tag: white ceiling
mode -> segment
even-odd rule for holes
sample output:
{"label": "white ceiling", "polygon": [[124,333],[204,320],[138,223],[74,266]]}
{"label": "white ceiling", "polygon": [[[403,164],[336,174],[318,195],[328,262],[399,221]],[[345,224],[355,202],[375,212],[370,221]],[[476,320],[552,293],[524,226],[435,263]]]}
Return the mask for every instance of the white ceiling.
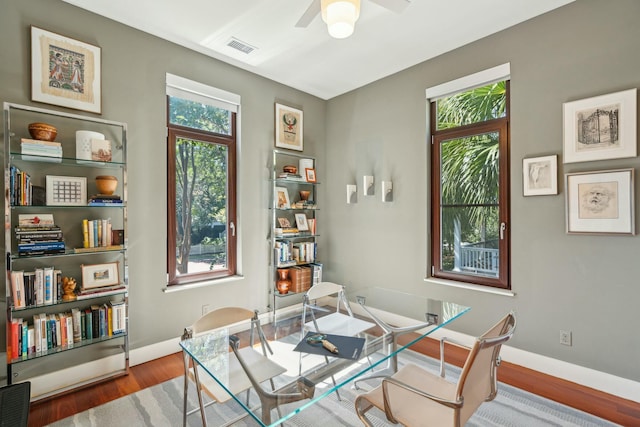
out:
{"label": "white ceiling", "polygon": [[[521,22],[569,3],[575,0],[411,0],[399,14],[377,4],[392,0],[362,0],[360,18],[351,37],[340,40],[331,38],[321,17],[317,15],[306,28],[297,28],[296,24],[313,0],[109,0],[62,0],[69,3],[276,81],[324,99],[329,99]],[[232,37],[255,48],[249,55],[226,46]]]}

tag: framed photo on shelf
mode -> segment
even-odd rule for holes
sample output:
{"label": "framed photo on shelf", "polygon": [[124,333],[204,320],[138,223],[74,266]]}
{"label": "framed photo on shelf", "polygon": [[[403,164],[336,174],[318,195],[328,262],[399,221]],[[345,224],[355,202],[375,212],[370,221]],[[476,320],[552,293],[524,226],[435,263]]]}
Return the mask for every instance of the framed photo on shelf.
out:
{"label": "framed photo on shelf", "polygon": [[82,289],[84,290],[116,285],[120,284],[119,279],[118,261],[110,263],[87,265],[82,265]]}
{"label": "framed photo on shelf", "polygon": [[82,206],[87,204],[86,177],[60,176],[46,175],[46,205],[51,206]]}
{"label": "framed photo on shelf", "polygon": [[31,96],[34,101],[101,114],[101,48],[32,26],[31,31]]}
{"label": "framed photo on shelf", "polygon": [[281,209],[290,209],[291,206],[287,188],[283,187],[275,187],[275,200],[276,208]]}
{"label": "framed photo on shelf", "polygon": [[566,174],[566,231],[570,234],[588,233],[605,234],[635,235],[634,206],[634,168],[624,169],[575,173]]}
{"label": "framed photo on shelf", "polygon": [[314,168],[306,168],[305,171],[306,182],[311,182],[313,183],[317,182],[316,176],[316,172]]}
{"label": "framed photo on shelf", "polygon": [[290,222],[288,218],[280,217],[278,219],[277,217],[278,224],[279,224],[281,228],[290,228],[291,226]]}
{"label": "framed photo on shelf", "polygon": [[563,104],[564,142],[564,155],[563,162],[568,163],[621,158],[636,157],[637,153],[636,127],[637,107],[637,88],[628,90],[566,103]]}
{"label": "framed photo on shelf", "polygon": [[557,155],[523,159],[523,196],[550,195],[558,195],[557,182]]}
{"label": "framed photo on shelf", "polygon": [[295,108],[276,103],[275,106],[275,145],[276,147],[300,151],[303,151],[303,111]]}
{"label": "framed photo on shelf", "polygon": [[304,213],[297,213],[299,214],[295,214],[296,225],[299,231],[308,231],[309,227],[306,216]]}

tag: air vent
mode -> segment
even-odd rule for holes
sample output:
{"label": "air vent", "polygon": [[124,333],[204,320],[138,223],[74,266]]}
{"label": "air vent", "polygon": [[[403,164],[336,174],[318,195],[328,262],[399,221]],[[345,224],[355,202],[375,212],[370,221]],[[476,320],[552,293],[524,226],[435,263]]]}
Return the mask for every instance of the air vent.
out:
{"label": "air vent", "polygon": [[250,45],[235,38],[231,38],[231,39],[227,44],[227,46],[240,51],[246,54],[248,54],[255,50],[256,48]]}

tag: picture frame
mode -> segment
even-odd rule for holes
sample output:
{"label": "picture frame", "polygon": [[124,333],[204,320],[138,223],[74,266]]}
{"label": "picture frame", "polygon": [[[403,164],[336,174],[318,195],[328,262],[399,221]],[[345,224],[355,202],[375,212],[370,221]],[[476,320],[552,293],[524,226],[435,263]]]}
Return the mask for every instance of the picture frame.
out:
{"label": "picture frame", "polygon": [[306,215],[303,213],[297,213],[296,215],[295,213],[296,227],[297,227],[299,231],[307,231],[309,230],[309,226],[308,224]]}
{"label": "picture frame", "polygon": [[82,289],[85,290],[117,285],[120,285],[119,274],[119,262],[112,262],[110,263],[88,265],[82,265]]}
{"label": "picture frame", "polygon": [[613,235],[635,235],[634,202],[634,168],[623,169],[572,173],[566,174],[566,233],[571,234],[582,234],[589,233]]}
{"label": "picture frame", "polygon": [[278,224],[279,224],[281,228],[290,228],[291,226],[290,222],[288,218],[280,217],[278,219],[277,217]]}
{"label": "picture frame", "polygon": [[317,183],[316,174],[315,168],[305,168],[305,175],[306,181],[312,183]]}
{"label": "picture frame", "polygon": [[299,151],[303,151],[303,111],[295,108],[276,103],[275,106],[275,146],[281,148]]}
{"label": "picture frame", "polygon": [[287,188],[283,187],[275,187],[274,202],[276,209],[290,209],[291,206]]}
{"label": "picture frame", "polygon": [[111,141],[104,139],[91,139],[91,160],[101,162],[112,162],[112,154]]}
{"label": "picture frame", "polygon": [[36,27],[31,26],[31,99],[34,101],[101,114],[101,48]]}
{"label": "picture frame", "polygon": [[80,206],[87,205],[87,190],[86,177],[62,176],[46,175],[46,206]]}
{"label": "picture frame", "polygon": [[523,159],[523,196],[550,195],[558,195],[557,159],[557,155],[547,156]]}
{"label": "picture frame", "polygon": [[563,145],[563,163],[569,163],[631,157],[637,157],[637,88],[565,103],[563,105],[564,140]]}

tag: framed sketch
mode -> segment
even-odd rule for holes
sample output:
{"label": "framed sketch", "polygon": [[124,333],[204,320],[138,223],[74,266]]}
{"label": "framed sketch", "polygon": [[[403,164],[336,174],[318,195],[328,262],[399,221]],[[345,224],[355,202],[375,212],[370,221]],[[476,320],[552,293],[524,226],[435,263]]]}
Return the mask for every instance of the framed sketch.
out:
{"label": "framed sketch", "polygon": [[277,147],[300,151],[303,151],[303,111],[277,103],[275,105],[275,146]]}
{"label": "framed sketch", "polygon": [[104,139],[91,139],[91,160],[95,161],[104,162],[112,162],[112,156],[111,141]]}
{"label": "framed sketch", "polygon": [[277,220],[281,228],[290,228],[291,226],[290,222],[288,218],[280,217],[276,219]]}
{"label": "framed sketch", "polygon": [[305,171],[306,182],[310,182],[314,183],[317,182],[315,169],[313,168],[306,168]]}
{"label": "framed sketch", "polygon": [[627,169],[587,172],[566,174],[566,233],[590,233],[631,235],[635,234],[634,205],[634,168]]}
{"label": "framed sketch", "polygon": [[86,177],[58,176],[46,175],[46,205],[57,206],[82,206],[87,204]]}
{"label": "framed sketch", "polygon": [[97,113],[101,113],[101,48],[32,26],[31,31],[31,66],[32,74],[31,78],[32,100],[65,107]]}
{"label": "framed sketch", "polygon": [[119,277],[118,262],[113,262],[111,263],[87,265],[82,265],[82,290],[108,286],[119,285]]}
{"label": "framed sketch", "polygon": [[557,182],[557,155],[551,155],[551,156],[523,159],[523,196],[548,195],[558,195]]}
{"label": "framed sketch", "polygon": [[290,209],[291,206],[287,188],[283,187],[275,187],[275,200],[276,208],[281,209]]}
{"label": "framed sketch", "polygon": [[564,150],[563,163],[569,163],[609,159],[635,157],[637,153],[636,127],[637,105],[637,88],[628,90],[566,103],[563,104],[564,140]]}
{"label": "framed sketch", "polygon": [[309,227],[306,216],[304,213],[297,213],[299,214],[295,214],[296,226],[300,231],[308,231]]}

